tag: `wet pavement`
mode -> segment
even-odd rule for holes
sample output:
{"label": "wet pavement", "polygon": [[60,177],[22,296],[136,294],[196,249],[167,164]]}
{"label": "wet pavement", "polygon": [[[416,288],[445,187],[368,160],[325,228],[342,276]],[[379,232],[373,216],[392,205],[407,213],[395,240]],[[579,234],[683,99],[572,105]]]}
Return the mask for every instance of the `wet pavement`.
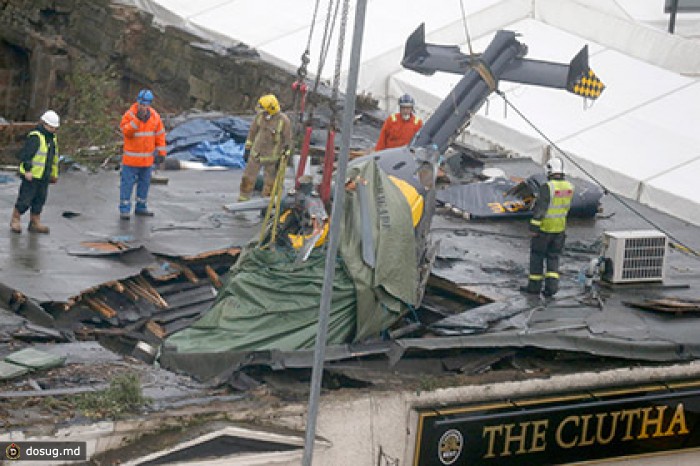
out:
{"label": "wet pavement", "polygon": [[[156,213],[150,218],[132,216],[130,221],[120,220],[118,212],[119,172],[103,171],[92,174],[72,170],[62,175],[57,184],[50,187],[49,198],[41,220],[52,229],[48,236],[26,232],[29,214],[23,216],[23,233],[14,235],[9,228],[9,221],[20,182],[0,184],[0,197],[5,208],[2,217],[6,219],[7,228],[0,228],[0,283],[5,285],[41,302],[53,301],[64,302],[82,291],[100,284],[138,274],[144,267],[156,263],[153,254],[184,257],[245,244],[258,233],[260,218],[258,213],[228,214],[221,207],[236,199],[241,170],[221,171],[162,171],[160,175],[169,177],[169,184],[152,184],[148,207]],[[109,256],[93,257],[68,254],[85,242],[116,241],[127,243],[133,250]]]}

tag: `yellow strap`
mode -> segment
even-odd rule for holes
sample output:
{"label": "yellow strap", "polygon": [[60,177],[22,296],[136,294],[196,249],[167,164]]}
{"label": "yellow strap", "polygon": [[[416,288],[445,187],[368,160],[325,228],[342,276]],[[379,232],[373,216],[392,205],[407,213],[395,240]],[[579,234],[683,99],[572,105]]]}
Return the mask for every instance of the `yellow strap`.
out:
{"label": "yellow strap", "polygon": [[490,69],[486,65],[483,61],[477,60],[472,66],[480,75],[489,88],[491,92],[495,91],[497,87],[497,82]]}

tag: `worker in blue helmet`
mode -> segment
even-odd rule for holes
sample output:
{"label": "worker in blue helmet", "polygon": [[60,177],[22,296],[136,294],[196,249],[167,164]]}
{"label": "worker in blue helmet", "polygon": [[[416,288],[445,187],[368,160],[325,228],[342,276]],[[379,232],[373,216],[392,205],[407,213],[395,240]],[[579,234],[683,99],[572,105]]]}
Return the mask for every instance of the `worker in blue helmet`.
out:
{"label": "worker in blue helmet", "polygon": [[130,218],[133,189],[136,184],[136,199],[134,213],[138,216],[153,216],[153,212],[147,208],[147,202],[154,162],[157,156],[160,163],[166,154],[166,136],[164,126],[159,113],[151,107],[154,97],[153,92],[148,89],[141,89],[138,94],[135,102],[124,114],[120,124],[120,128],[123,135],[123,151],[121,173],[119,210],[121,219],[126,220]]}
{"label": "worker in blue helmet", "polygon": [[147,89],[143,89],[141,90],[140,90],[137,96],[137,103],[144,105],[151,105],[151,104],[153,100],[153,94],[151,90]]}

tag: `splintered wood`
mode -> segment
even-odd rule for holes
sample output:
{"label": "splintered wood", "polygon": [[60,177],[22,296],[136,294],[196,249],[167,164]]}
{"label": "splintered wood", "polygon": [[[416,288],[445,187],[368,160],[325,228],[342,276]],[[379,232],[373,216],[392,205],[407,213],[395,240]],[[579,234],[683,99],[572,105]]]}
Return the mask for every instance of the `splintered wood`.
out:
{"label": "splintered wood", "polygon": [[623,304],[632,307],[646,310],[650,310],[668,313],[673,313],[678,315],[691,312],[691,313],[700,311],[700,300],[696,299],[666,298],[656,299],[646,300],[642,302],[623,302]]}

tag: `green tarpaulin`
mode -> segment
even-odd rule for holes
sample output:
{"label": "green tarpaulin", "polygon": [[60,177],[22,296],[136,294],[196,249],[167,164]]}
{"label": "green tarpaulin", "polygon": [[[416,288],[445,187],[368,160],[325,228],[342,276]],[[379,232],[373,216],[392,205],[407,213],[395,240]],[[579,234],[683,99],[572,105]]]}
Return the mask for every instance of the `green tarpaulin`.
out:
{"label": "green tarpaulin", "polygon": [[[213,306],[204,316],[190,327],[166,339],[160,363],[178,370],[178,355],[186,356],[191,367],[192,355],[201,355],[202,366],[218,353],[266,350],[292,350],[312,348],[315,340],[325,264],[325,248],[315,250],[304,264],[294,265],[296,251],[279,248],[273,251],[247,248],[229,272]],[[411,306],[415,306],[418,278],[415,241],[410,208],[402,193],[372,161],[348,171],[348,179],[360,177],[367,181],[371,229],[376,249],[376,267],[371,269],[362,260],[362,240],[359,199],[355,191],[347,192],[345,210],[330,313],[328,345],[378,338]]]}

